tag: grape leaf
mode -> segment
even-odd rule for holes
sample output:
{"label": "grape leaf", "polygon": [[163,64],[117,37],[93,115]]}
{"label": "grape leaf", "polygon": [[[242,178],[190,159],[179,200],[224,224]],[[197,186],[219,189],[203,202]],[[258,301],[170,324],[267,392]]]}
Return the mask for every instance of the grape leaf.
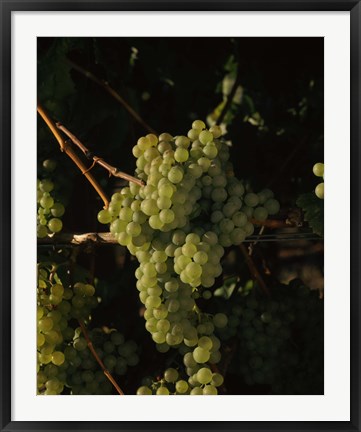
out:
{"label": "grape leaf", "polygon": [[304,220],[308,222],[309,226],[312,228],[313,232],[321,236],[323,235],[324,231],[324,203],[322,199],[317,198],[313,192],[300,195],[296,202],[297,206],[303,210],[304,214]]}

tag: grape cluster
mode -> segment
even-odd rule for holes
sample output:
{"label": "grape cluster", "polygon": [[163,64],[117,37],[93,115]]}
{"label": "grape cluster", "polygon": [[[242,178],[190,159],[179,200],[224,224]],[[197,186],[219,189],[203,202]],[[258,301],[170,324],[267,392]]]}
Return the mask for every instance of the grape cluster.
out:
{"label": "grape cluster", "polygon": [[[98,305],[94,285],[79,282],[68,288],[63,286],[54,268],[50,269],[44,267],[38,269],[37,310],[37,346],[38,356],[37,377],[38,393],[48,395],[61,394],[66,391],[76,394],[111,394],[113,388],[89,350],[87,342],[78,325],[78,320],[88,320],[92,310]],[[95,329],[88,331],[89,337],[93,344],[99,357],[110,372],[114,372],[118,375],[125,375],[128,366],[135,366],[138,362],[137,347],[134,341],[125,341],[124,336],[115,330]]]}
{"label": "grape cluster", "polygon": [[248,385],[268,385],[272,390],[272,394],[313,394],[322,393],[323,361],[322,349],[323,345],[323,304],[317,293],[304,286],[300,280],[294,280],[288,285],[281,285],[273,288],[271,300],[264,296],[258,296],[255,289],[250,290],[246,296],[241,295],[227,307],[229,318],[227,327],[218,333],[222,341],[238,339],[237,355],[233,363],[234,370],[242,376],[244,381]]}
{"label": "grape cluster", "polygon": [[[324,178],[324,164],[322,163],[316,163],[313,167],[313,171],[314,175],[318,177],[322,177],[323,180]],[[316,196],[320,199],[324,199],[324,182],[321,182],[316,186],[315,191]]]}
{"label": "grape cluster", "polygon": [[[76,328],[72,346],[68,345],[63,352],[68,363],[67,374],[67,386],[71,388],[71,394],[87,395],[108,394],[112,393],[113,387],[102,371],[88,348],[87,343],[81,332],[81,328]],[[89,339],[91,340],[97,354],[109,372],[118,376],[122,376],[126,374],[129,366],[134,366],[138,364],[139,360],[137,352],[138,347],[134,341],[125,341],[124,335],[113,329],[95,328],[88,332]]]}
{"label": "grape cluster", "polygon": [[76,283],[73,288],[65,288],[61,283],[54,270],[49,271],[45,268],[38,268],[38,275],[37,302],[37,319],[38,379],[38,389],[40,393],[49,394],[59,394],[64,390],[66,371],[65,373],[66,362],[65,364],[64,346],[73,339],[75,332],[69,321],[75,318],[80,319],[84,319],[88,318],[91,311],[97,304],[97,300],[94,296],[95,289],[91,284]]}
{"label": "grape cluster", "polygon": [[43,238],[52,233],[57,233],[61,231],[63,226],[61,218],[64,215],[65,209],[64,205],[60,202],[54,190],[54,183],[49,176],[49,174],[56,169],[56,162],[52,160],[48,159],[43,162],[43,170],[44,174],[41,179],[37,179],[37,238]]}
{"label": "grape cluster", "polygon": [[208,131],[203,121],[195,120],[186,136],[172,136],[165,132],[158,137],[152,134],[140,138],[132,151],[136,159],[136,175],[146,183],[143,187],[133,183],[113,195],[109,207],[98,212],[99,223],[110,224],[110,229],[121,245],[126,246],[131,253],[136,256],[140,264],[135,274],[141,302],[145,305],[146,328],[150,333],[159,350],[163,352],[172,347],[177,348],[193,361],[192,366],[186,366],[191,385],[203,384],[197,380],[198,369],[210,368],[206,364],[220,361],[219,340],[213,333],[216,325],[225,326],[227,318],[221,314],[211,317],[201,313],[195,302],[201,289],[212,287],[216,278],[222,273],[221,260],[226,246],[237,245],[254,232],[253,222],[262,221],[279,211],[279,205],[270,190],[264,190],[259,193],[246,192],[244,185],[234,175],[227,145],[220,138],[222,133],[220,126],[212,126]]}

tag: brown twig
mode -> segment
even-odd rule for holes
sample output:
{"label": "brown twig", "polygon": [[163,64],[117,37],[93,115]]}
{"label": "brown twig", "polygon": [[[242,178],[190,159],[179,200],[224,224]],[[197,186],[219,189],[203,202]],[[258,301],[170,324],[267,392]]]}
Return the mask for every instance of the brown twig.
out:
{"label": "brown twig", "polygon": [[88,347],[95,359],[102,369],[104,374],[112,384],[119,394],[120,395],[124,395],[123,391],[121,389],[111,374],[106,368],[104,364],[98,355],[90,339],[85,326],[83,322],[80,320],[78,320],[80,326],[83,334],[87,342]]}
{"label": "brown twig", "polygon": [[90,151],[78,138],[63,125],[57,121],[56,127],[60,130],[67,136],[68,136],[73,143],[83,152],[86,157],[92,159],[94,163],[100,165],[108,171],[110,175],[127,180],[127,181],[135,183],[141,186],[145,184],[143,181],[121,171],[117,168],[112,166],[106,162],[101,158],[94,155]]}
{"label": "brown twig", "polygon": [[95,232],[91,233],[76,234],[72,233],[60,233],[51,237],[46,237],[38,240],[38,244],[47,244],[56,245],[60,244],[71,245],[83,245],[92,244],[96,245],[107,244],[118,244],[118,241],[112,233],[98,233]]}
{"label": "brown twig", "polygon": [[270,298],[271,294],[261,275],[256,266],[253,260],[249,254],[248,253],[246,248],[242,243],[239,247],[241,251],[245,258],[248,267],[253,277],[258,283],[263,292]]}
{"label": "brown twig", "polygon": [[132,117],[148,131],[151,133],[157,134],[140,116],[125,100],[125,99],[121,96],[111,87],[107,81],[102,80],[98,78],[93,74],[79,65],[68,59],[67,62],[76,70],[87,78],[99,85],[125,108]]}
{"label": "brown twig", "polygon": [[109,204],[109,201],[105,193],[102,188],[96,180],[88,170],[87,168],[74,151],[65,141],[59,132],[54,123],[42,106],[38,103],[37,110],[38,112],[49,128],[54,136],[57,140],[62,151],[66,153],[78,167],[82,173],[88,180],[102,199],[104,203],[105,208],[107,208]]}

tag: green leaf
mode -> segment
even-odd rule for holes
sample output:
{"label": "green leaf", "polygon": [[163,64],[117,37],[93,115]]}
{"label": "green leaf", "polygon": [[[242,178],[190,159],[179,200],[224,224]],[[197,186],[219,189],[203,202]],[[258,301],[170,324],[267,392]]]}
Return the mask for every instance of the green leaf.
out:
{"label": "green leaf", "polygon": [[324,202],[315,196],[314,192],[313,192],[300,195],[296,202],[297,206],[303,210],[304,214],[304,218],[312,229],[314,233],[322,236],[324,232]]}

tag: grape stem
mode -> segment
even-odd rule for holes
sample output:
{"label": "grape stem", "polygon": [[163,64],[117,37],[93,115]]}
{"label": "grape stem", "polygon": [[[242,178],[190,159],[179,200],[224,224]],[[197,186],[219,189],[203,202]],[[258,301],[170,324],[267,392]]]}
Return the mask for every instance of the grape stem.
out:
{"label": "grape stem", "polygon": [[42,106],[38,103],[37,107],[37,111],[47,125],[54,136],[58,142],[62,152],[66,153],[70,158],[76,165],[91,184],[103,201],[104,203],[104,207],[107,208],[109,204],[108,198],[100,185],[87,168],[78,156],[74,151],[63,138],[59,132],[53,121],[49,116]]}
{"label": "grape stem", "polygon": [[121,171],[117,168],[112,166],[106,162],[101,158],[94,155],[92,153],[78,138],[63,125],[57,121],[56,127],[64,133],[84,154],[88,158],[93,160],[93,166],[89,170],[96,164],[100,165],[102,167],[108,171],[110,175],[127,180],[127,181],[132,182],[141,186],[144,186],[145,183],[141,180]]}
{"label": "grape stem", "polygon": [[269,289],[265,283],[263,279],[252,258],[247,251],[246,247],[242,244],[240,244],[239,248],[244,256],[248,267],[253,277],[258,283],[263,292],[269,297],[271,297],[271,294]]}
{"label": "grape stem", "polygon": [[104,374],[114,387],[120,395],[124,395],[123,391],[121,389],[111,374],[106,368],[104,364],[100,358],[99,357],[90,339],[83,321],[79,320],[78,321],[80,326],[83,334],[87,342],[88,347],[97,362],[100,366],[103,371]]}
{"label": "grape stem", "polygon": [[152,133],[156,134],[153,128],[150,127],[140,116],[128,103],[122,96],[111,87],[107,81],[99,79],[92,73],[79,65],[68,59],[67,58],[67,63],[73,68],[77,71],[84,76],[97,84],[101,87],[108,93],[123,106],[128,113],[141,125],[142,125],[144,129]]}

